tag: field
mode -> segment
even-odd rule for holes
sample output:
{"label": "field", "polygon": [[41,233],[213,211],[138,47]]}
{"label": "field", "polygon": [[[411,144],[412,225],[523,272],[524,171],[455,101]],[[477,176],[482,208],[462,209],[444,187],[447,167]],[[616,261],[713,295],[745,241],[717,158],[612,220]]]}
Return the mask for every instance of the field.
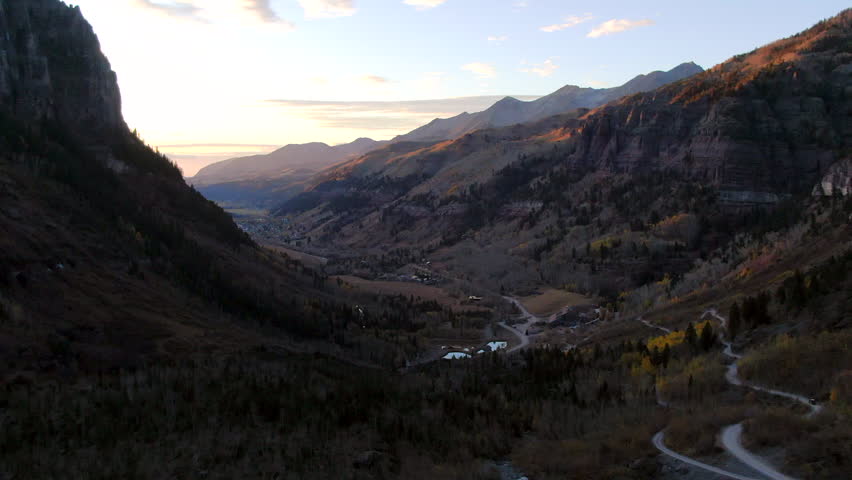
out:
{"label": "field", "polygon": [[552,288],[544,288],[541,293],[517,298],[527,310],[537,316],[548,316],[558,312],[564,307],[595,303],[592,299],[580,294]]}
{"label": "field", "polygon": [[329,277],[331,281],[341,280],[353,288],[366,292],[378,293],[388,295],[397,295],[412,296],[416,299],[419,298],[424,301],[435,301],[444,306],[449,307],[456,311],[487,310],[487,308],[473,305],[466,305],[462,303],[463,298],[454,295],[442,288],[411,282],[381,281],[369,280],[349,275]]}
{"label": "field", "polygon": [[283,253],[309,267],[315,267],[327,264],[327,259],[323,257],[317,256],[291,249],[277,245],[269,244],[264,244],[265,247],[277,252]]}

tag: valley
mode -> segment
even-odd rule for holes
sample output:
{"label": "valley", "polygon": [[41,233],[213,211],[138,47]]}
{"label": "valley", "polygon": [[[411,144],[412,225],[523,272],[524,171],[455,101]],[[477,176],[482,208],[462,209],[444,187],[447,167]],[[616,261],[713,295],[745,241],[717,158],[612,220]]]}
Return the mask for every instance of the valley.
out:
{"label": "valley", "polygon": [[[194,123],[178,128],[165,113],[161,125],[178,137],[195,128],[208,128],[219,149],[266,145],[222,134],[232,105],[250,102],[260,121],[239,114],[229,129],[305,139],[314,127],[350,135],[365,121],[373,133],[423,120],[414,131],[345,143],[292,143],[272,152],[211,163],[191,178],[124,120],[145,117],[139,107],[123,109],[119,78],[134,91],[147,81],[160,105],[180,104],[186,89],[170,97],[156,76],[140,76],[124,56],[112,66],[82,8],[54,0],[0,0],[0,479],[43,478],[353,479],[595,480],[842,479],[852,475],[852,15],[850,9],[706,69],[688,62],[599,88],[566,85],[529,103],[507,97],[482,111],[432,117],[435,101],[301,101],[307,113],[295,121],[277,111],[279,85],[300,85],[303,92],[413,92],[403,61],[396,76],[351,73],[336,78],[272,76],[280,62],[268,58],[255,76],[219,62],[238,52],[245,67],[279,45],[333,23],[336,49],[371,40],[372,35],[343,35],[370,8],[354,2],[298,2],[309,22],[290,23],[275,2],[236,2],[220,11],[197,2],[138,2],[100,7],[91,18],[120,20],[126,8],[139,24],[163,26],[145,41],[154,46],[174,28],[186,39],[230,31],[237,48],[216,49],[216,70],[237,92],[194,85],[204,95]],[[591,14],[532,29],[536,40],[572,34],[588,48],[666,25],[661,19],[596,21]],[[526,81],[556,74],[558,56],[534,65],[512,57],[511,34],[481,38]],[[328,64],[376,65],[395,48],[350,57],[307,40],[286,53],[294,58],[309,50]],[[399,2],[407,30],[459,5],[449,2]],[[451,66],[478,82],[499,82],[509,66],[478,62]],[[437,70],[416,83],[419,89],[456,79]],[[382,39],[408,37],[383,23]],[[200,54],[176,60],[202,66],[208,59]],[[539,7],[514,6],[513,20]],[[107,39],[124,29],[106,27]]]}

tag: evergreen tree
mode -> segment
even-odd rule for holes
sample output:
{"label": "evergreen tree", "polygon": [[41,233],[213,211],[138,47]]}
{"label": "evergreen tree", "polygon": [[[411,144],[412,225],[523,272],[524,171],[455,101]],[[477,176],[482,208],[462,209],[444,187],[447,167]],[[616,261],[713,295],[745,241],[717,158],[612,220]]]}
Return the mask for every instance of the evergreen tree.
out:
{"label": "evergreen tree", "polygon": [[694,327],[690,321],[687,327],[685,333],[685,340],[690,346],[695,347],[697,342],[697,335]]}
{"label": "evergreen tree", "polygon": [[738,332],[741,320],[740,317],[740,311],[738,303],[734,302],[730,309],[728,323],[728,331],[729,337],[732,341],[735,338]]}
{"label": "evergreen tree", "polygon": [[715,342],[716,338],[711,325],[708,321],[702,328],[700,338],[700,342],[702,349],[706,351],[710,350],[713,346]]}

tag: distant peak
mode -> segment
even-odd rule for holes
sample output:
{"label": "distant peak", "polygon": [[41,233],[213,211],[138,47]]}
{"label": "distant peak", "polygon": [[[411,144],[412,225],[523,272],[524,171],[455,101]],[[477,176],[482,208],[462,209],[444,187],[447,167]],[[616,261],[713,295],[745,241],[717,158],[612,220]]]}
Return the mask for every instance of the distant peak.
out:
{"label": "distant peak", "polygon": [[522,103],[521,101],[515,98],[510,96],[506,96],[497,102],[495,105],[504,104],[509,104]]}
{"label": "distant peak", "polygon": [[680,72],[684,71],[689,72],[699,73],[704,71],[704,69],[693,61],[685,62],[668,71],[671,73],[674,72]]}

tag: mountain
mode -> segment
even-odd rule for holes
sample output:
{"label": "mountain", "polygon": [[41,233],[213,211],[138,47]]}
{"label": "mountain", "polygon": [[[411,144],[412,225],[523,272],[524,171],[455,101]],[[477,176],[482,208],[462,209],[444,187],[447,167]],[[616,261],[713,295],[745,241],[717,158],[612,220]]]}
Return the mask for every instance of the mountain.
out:
{"label": "mountain", "polygon": [[332,147],[324,143],[290,144],[268,154],[229,159],[209,165],[203,168],[193,177],[187,180],[198,187],[229,182],[251,180],[260,178],[273,179],[305,172],[315,172],[330,166],[363,154],[386,143],[372,140],[368,138],[360,138],[352,142]]}
{"label": "mountain", "polygon": [[387,143],[364,138],[360,138],[350,143],[334,146],[323,143],[294,144],[285,146],[268,154],[234,158],[215,163],[203,168],[193,177],[186,179],[207,198],[222,205],[253,208],[270,208],[302,192],[304,183],[322,170],[339,163],[355,158]]}
{"label": "mountain", "polygon": [[[478,113],[464,113],[448,119],[437,119],[422,127],[395,138],[390,142],[378,142],[363,138],[349,144],[332,147],[322,143],[286,146],[269,154],[231,159],[216,163],[204,168],[188,180],[208,198],[222,205],[241,207],[271,209],[302,192],[316,181],[315,175],[322,172],[317,178],[322,178],[328,174],[325,169],[375,150],[373,159],[384,158],[385,153],[408,149],[413,143],[427,143],[456,138],[479,129],[511,125],[534,121],[580,108],[595,107],[625,95],[653,89],[703,71],[699,66],[691,62],[682,64],[667,72],[658,71],[636,77],[622,86],[606,89],[584,88],[568,85],[547,96],[527,102],[510,97],[505,97],[486,110]],[[389,143],[400,143],[386,152],[378,151]]]}
{"label": "mountain", "polygon": [[[147,146],[123,124],[115,76],[80,11],[57,0],[0,0],[0,472],[0,478],[296,478],[300,479],[581,478],[592,480],[704,478],[704,467],[734,478],[761,455],[760,470],[773,478],[847,478],[851,468],[852,338],[852,199],[849,195],[850,10],[800,35],[745,55],[694,82],[624,99],[594,111],[579,111],[513,127],[488,129],[436,144],[399,142],[370,153],[310,188],[329,197],[282,222],[310,246],[334,243],[337,249],[311,269],[286,252],[260,248],[220,209],[186,184],[176,166]],[[722,171],[705,173],[702,164],[717,162],[705,149],[681,158],[679,149],[709,142],[722,145]],[[759,168],[778,168],[771,151],[784,160],[776,182]],[[744,144],[756,146],[750,156],[729,154]],[[726,160],[749,167],[727,174]],[[558,311],[552,318],[536,317],[529,310]]]}
{"label": "mountain", "polygon": [[663,85],[689,77],[703,71],[701,67],[691,61],[677,66],[669,71],[655,71],[645,75],[639,75],[621,86],[603,89],[585,88],[572,85],[568,85],[550,94],[535,100],[526,102],[510,97],[506,97],[484,111],[475,113],[465,113],[446,119],[436,119],[429,123],[406,134],[396,137],[394,141],[436,141],[456,138],[479,129],[506,126],[534,121],[580,108],[594,108],[626,95],[653,90]]}
{"label": "mountain", "polygon": [[[79,7],[69,7],[56,0],[3,0],[0,4],[0,160],[0,362],[0,380],[22,368],[38,376],[58,370],[82,374],[138,366],[184,352],[205,350],[234,351],[266,344],[342,354],[343,349],[327,341],[329,323],[315,321],[317,315],[340,307],[343,297],[368,306],[370,301],[344,294],[324,284],[323,275],[289,257],[260,248],[237,227],[229,215],[185,183],[178,168],[129,131],[121,115],[120,94],[115,75]],[[361,140],[353,148],[364,148]]]}
{"label": "mountain", "polygon": [[[575,284],[601,292],[632,288],[665,270],[680,275],[694,260],[730,238],[732,228],[750,209],[770,207],[810,193],[832,164],[849,156],[852,127],[850,120],[850,11],[796,35],[735,57],[707,71],[653,90],[627,96],[597,108],[507,127],[484,129],[433,144],[404,143],[378,150],[317,175],[306,192],[285,203],[278,212],[312,233],[315,248],[327,251],[416,249],[419,255],[440,258],[492,288],[519,288],[543,280],[552,285]],[[686,248],[683,253],[659,266],[654,249]],[[628,245],[652,249],[638,260]],[[594,255],[604,245],[605,269]],[[681,232],[678,237],[664,233],[672,228]]]}

